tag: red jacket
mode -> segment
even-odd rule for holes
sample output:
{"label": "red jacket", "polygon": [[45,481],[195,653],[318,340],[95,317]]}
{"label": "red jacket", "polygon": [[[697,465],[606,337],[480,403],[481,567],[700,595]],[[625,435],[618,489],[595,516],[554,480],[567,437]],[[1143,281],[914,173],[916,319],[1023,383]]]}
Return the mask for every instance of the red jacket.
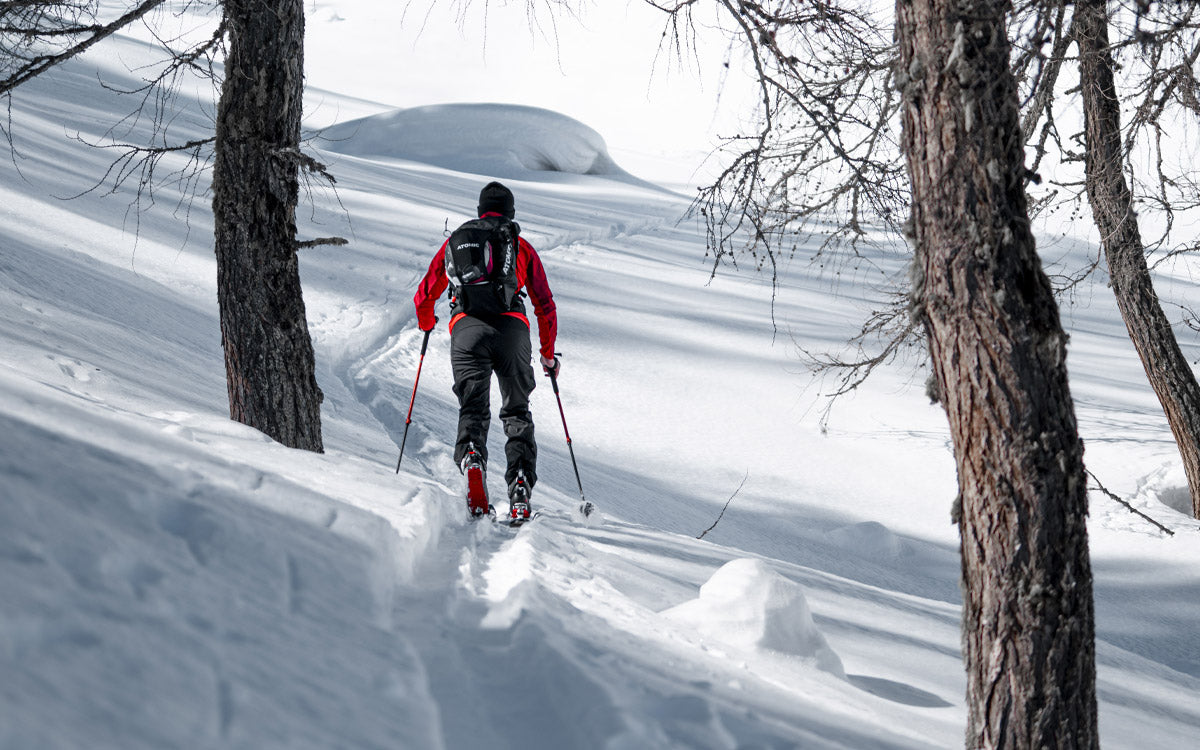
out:
{"label": "red jacket", "polygon": [[[556,306],[546,277],[544,268],[536,251],[523,237],[519,237],[516,270],[519,287],[525,290],[533,304],[537,319],[541,356],[553,359],[557,332]],[[449,285],[445,267],[445,254],[448,240],[440,246],[414,296],[418,325],[421,330],[431,330],[436,323],[434,312],[436,303]],[[513,312],[504,314],[521,319],[528,328],[530,322],[523,313]],[[454,324],[466,314],[458,313],[449,321],[449,330],[453,330]],[[482,216],[497,216],[500,214],[486,213]]]}

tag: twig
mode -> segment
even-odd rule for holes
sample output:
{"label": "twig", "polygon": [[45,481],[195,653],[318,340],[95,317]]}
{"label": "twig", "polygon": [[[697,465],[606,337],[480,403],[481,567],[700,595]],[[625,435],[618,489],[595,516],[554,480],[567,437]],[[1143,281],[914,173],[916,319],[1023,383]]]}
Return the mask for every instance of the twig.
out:
{"label": "twig", "polygon": [[1109,497],[1122,505],[1135,514],[1146,520],[1167,534],[1173,536],[1174,532],[1145,514],[1135,508],[1130,504],[1106,488],[1090,470],[1086,470],[1087,473],[1096,484],[1099,490]]}
{"label": "twig", "polygon": [[747,472],[739,486],[726,502],[716,521],[699,535],[698,534],[697,539],[702,539],[711,531],[715,528],[728,508],[731,502],[740,491],[748,479],[749,473]]}

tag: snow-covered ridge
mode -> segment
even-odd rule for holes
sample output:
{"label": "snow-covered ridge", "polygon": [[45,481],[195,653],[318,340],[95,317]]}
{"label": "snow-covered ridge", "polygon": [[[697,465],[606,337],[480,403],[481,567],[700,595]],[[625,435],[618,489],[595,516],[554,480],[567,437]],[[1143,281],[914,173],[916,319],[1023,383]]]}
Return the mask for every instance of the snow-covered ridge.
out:
{"label": "snow-covered ridge", "polygon": [[512,179],[553,179],[555,175],[590,175],[637,183],[643,183],[618,166],[610,156],[601,134],[567,115],[535,107],[485,103],[454,103],[410,108],[361,118],[326,128],[321,133],[320,148],[349,155],[415,161],[460,172]]}

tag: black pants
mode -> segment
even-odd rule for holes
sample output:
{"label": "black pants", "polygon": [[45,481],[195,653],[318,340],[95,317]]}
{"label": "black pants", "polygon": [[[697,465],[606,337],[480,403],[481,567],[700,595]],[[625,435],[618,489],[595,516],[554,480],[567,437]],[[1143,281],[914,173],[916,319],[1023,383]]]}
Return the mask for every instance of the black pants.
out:
{"label": "black pants", "polygon": [[451,354],[455,392],[460,404],[455,460],[458,464],[466,454],[469,443],[473,443],[487,460],[487,435],[490,424],[490,390],[492,372],[496,374],[502,399],[502,406],[499,413],[507,439],[505,451],[507,461],[506,484],[511,483],[519,470],[524,470],[530,488],[536,483],[536,446],[529,397],[536,384],[531,362],[532,352],[529,329],[521,320],[508,316],[484,319],[467,316],[456,322],[451,335]]}

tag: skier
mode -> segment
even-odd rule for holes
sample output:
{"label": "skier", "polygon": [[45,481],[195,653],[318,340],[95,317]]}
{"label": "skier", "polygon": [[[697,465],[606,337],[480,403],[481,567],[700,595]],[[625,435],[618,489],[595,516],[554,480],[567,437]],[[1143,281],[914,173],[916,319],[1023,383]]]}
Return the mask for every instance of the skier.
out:
{"label": "skier", "polygon": [[449,325],[454,388],[460,407],[454,458],[467,480],[468,510],[475,517],[490,512],[486,486],[487,437],[490,421],[490,378],[495,372],[503,402],[499,415],[504,424],[507,482],[511,522],[519,524],[531,517],[530,495],[537,481],[536,464],[537,451],[528,397],[535,386],[529,325],[522,296],[531,298],[538,322],[540,363],[547,376],[559,373],[560,363],[554,352],[557,330],[556,308],[541,260],[532,246],[519,234],[512,191],[498,182],[490,182],[479,192],[478,219],[466,222],[440,246],[413,298],[420,330],[430,332],[438,322],[433,309],[444,290],[451,288]]}

